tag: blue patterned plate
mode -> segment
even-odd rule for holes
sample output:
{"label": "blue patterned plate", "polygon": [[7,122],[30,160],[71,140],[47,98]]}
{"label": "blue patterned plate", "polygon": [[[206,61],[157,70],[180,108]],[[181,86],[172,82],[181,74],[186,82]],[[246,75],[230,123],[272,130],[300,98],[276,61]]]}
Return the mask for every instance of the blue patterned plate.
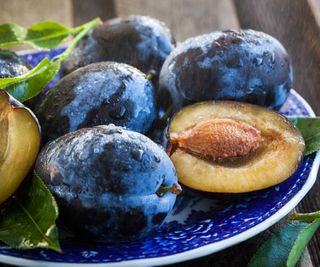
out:
{"label": "blue patterned plate", "polygon": [[[0,262],[17,265],[30,266],[46,266],[50,267],[81,266],[145,266],[160,265],[178,262],[200,257],[223,249],[245,240],[268,228],[290,212],[308,192],[315,182],[320,160],[320,153],[305,158],[294,175],[284,182],[268,189],[243,195],[236,200],[210,199],[187,196],[179,197],[173,211],[168,217],[160,230],[144,240],[124,244],[110,245],[85,243],[85,244],[76,243],[71,237],[62,237],[61,243],[64,254],[59,254],[48,250],[40,249],[23,251],[10,248],[4,245],[0,245]],[[285,115],[316,116],[311,108],[302,97],[292,90],[288,99],[280,111]],[[23,55],[34,65],[45,55],[50,57],[62,51],[57,50],[52,52],[43,52]]]}

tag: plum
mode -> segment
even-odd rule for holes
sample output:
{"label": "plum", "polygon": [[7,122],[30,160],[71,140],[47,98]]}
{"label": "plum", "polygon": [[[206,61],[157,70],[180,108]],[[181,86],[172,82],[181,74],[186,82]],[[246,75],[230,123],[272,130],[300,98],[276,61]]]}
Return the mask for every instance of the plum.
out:
{"label": "plum", "polygon": [[45,141],[52,140],[66,133],[82,128],[111,123],[128,128],[128,129],[144,133],[148,131],[156,117],[157,112],[155,102],[154,89],[152,83],[145,77],[147,76],[135,68],[122,63],[108,62],[100,62],[83,67],[66,76],[53,88],[44,96],[35,111],[43,130],[43,138]]}
{"label": "plum", "polygon": [[232,100],[260,105],[272,109],[278,109],[285,102],[292,85],[292,68],[286,51],[279,41],[264,33],[251,30],[215,32],[191,38],[178,45],[167,58],[161,70],[159,85],[159,98],[163,106],[167,108],[171,106],[174,112],[186,105],[201,101],[212,100]]}
{"label": "plum", "polygon": [[296,127],[283,116],[275,111],[249,104],[231,101],[208,101],[191,105],[184,108],[175,115],[170,124],[168,132],[170,145],[168,149],[172,160],[176,168],[178,177],[180,182],[190,188],[201,191],[223,193],[243,193],[266,188],[284,181],[294,173],[303,157],[305,145],[303,137]]}
{"label": "plum", "polygon": [[13,52],[8,50],[4,50],[0,49],[0,78],[9,78],[19,76],[27,73],[32,68],[24,59]]}
{"label": "plum", "polygon": [[[161,224],[174,205],[176,197],[174,193],[178,193],[180,189],[178,184],[174,166],[165,152],[149,139],[140,133],[129,131],[113,125],[104,125],[91,128],[84,128],[65,135],[47,144],[41,151],[37,160],[35,169],[37,174],[43,179],[58,201],[62,222],[75,233],[92,240],[108,242],[126,241],[144,237]],[[172,192],[159,194],[159,190],[168,189]]]}
{"label": "plum", "polygon": [[16,190],[30,171],[36,159],[40,146],[40,141],[41,137],[39,124],[35,116],[30,110],[20,103],[6,92],[0,89],[0,138],[1,142],[0,151],[0,175],[1,179],[0,194],[0,204],[7,200]]}
{"label": "plum", "polygon": [[96,28],[84,39],[80,43],[75,49],[69,59],[64,62],[62,71],[66,74],[71,72],[78,68],[92,63],[104,61],[113,61],[122,63],[126,63],[135,67],[145,73],[150,73],[157,76],[164,61],[167,56],[175,46],[175,42],[168,28],[161,22],[152,18],[144,16],[131,16],[127,18],[118,18],[107,21]]}

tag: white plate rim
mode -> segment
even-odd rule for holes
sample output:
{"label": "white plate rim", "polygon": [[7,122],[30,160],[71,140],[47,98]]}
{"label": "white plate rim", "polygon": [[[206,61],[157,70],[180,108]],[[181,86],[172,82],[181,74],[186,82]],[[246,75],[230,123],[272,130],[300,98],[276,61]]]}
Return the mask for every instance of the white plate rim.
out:
{"label": "white plate rim", "polygon": [[[320,162],[320,150],[316,155],[309,175],[306,182],[297,194],[286,204],[274,214],[264,221],[253,227],[239,234],[220,241],[187,251],[171,255],[144,259],[130,260],[125,260],[120,262],[104,263],[77,263],[55,262],[25,259],[13,256],[9,256],[0,254],[0,262],[10,264],[21,266],[32,267],[98,267],[140,267],[165,265],[190,260],[198,258],[220,251],[233,245],[235,245],[248,239],[260,233],[273,225],[288,214],[289,214],[291,210],[295,208],[312,187],[316,180]],[[310,105],[308,103],[302,96],[293,89],[290,91],[303,105],[307,110],[311,117],[315,117],[316,116]]]}

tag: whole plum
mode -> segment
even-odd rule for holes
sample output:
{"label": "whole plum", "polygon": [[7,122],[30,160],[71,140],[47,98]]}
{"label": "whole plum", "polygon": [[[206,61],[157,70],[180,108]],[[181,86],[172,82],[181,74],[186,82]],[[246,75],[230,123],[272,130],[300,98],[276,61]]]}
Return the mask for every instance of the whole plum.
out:
{"label": "whole plum", "polygon": [[66,74],[71,72],[78,68],[92,63],[104,61],[113,61],[122,63],[126,63],[135,67],[145,73],[151,73],[157,77],[159,73],[164,60],[175,46],[175,42],[169,30],[164,23],[152,18],[144,16],[131,16],[127,18],[118,18],[109,20],[97,27],[84,39],[80,43],[75,49],[70,57],[63,65],[63,72]]}
{"label": "whole plum", "polygon": [[128,129],[144,133],[148,131],[156,117],[156,108],[153,84],[147,79],[146,75],[135,68],[125,64],[110,62],[100,62],[83,67],[66,76],[53,88],[44,96],[35,111],[43,130],[43,137],[45,141],[52,140],[66,133],[82,128],[111,123],[128,128]]}
{"label": "whole plum", "polygon": [[[45,182],[58,201],[62,221],[70,229],[81,237],[106,242],[115,242],[132,240],[144,237],[153,230],[159,227],[174,205],[180,187],[177,183],[175,168],[165,152],[149,139],[141,134],[112,125],[81,129],[65,135],[46,145],[40,153],[36,163],[36,172]],[[158,195],[159,189],[169,187],[171,192]]]}
{"label": "whole plum", "polygon": [[0,78],[9,78],[19,76],[27,73],[31,68],[31,67],[24,59],[13,52],[8,50],[4,50],[0,49]]}
{"label": "whole plum", "polygon": [[274,109],[279,109],[286,99],[292,84],[292,70],[286,50],[276,39],[264,33],[251,30],[243,30],[239,31],[227,31],[210,33],[189,39],[177,46],[167,58],[160,73],[159,89],[159,97],[162,104],[167,107],[171,105],[174,111],[178,111],[181,107],[193,103],[206,100],[233,100],[252,103]]}

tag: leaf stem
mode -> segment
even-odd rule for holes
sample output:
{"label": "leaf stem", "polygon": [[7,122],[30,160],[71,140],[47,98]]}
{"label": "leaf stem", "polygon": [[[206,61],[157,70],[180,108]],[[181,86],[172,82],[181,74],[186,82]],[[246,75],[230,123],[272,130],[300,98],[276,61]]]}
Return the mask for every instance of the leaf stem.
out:
{"label": "leaf stem", "polygon": [[181,193],[182,191],[181,186],[178,184],[176,183],[170,186],[159,186],[161,187],[157,190],[156,194],[159,196],[163,196],[164,194],[169,192],[177,195]]}
{"label": "leaf stem", "polygon": [[294,213],[289,217],[293,220],[303,221],[306,222],[311,222],[318,218],[320,218],[320,211],[315,211],[317,212],[305,213]]}
{"label": "leaf stem", "polygon": [[97,18],[79,27],[74,29],[74,31],[78,33],[75,37],[69,44],[66,50],[61,54],[53,58],[53,61],[57,61],[61,62],[65,60],[65,59],[69,57],[72,51],[83,37],[93,28],[98,25],[101,24],[101,19],[99,18]]}
{"label": "leaf stem", "polygon": [[167,120],[172,114],[173,109],[171,105],[166,111],[164,115],[159,119],[161,122],[166,123]]}
{"label": "leaf stem", "polygon": [[0,78],[0,89],[8,91],[14,97],[21,102],[23,102],[39,94],[48,83],[50,82],[60,69],[62,61],[69,57],[73,50],[79,42],[88,32],[101,23],[101,19],[97,18],[76,28],[70,30],[69,35],[73,35],[74,39],[70,41],[69,45],[65,51],[59,55],[50,60],[46,57],[35,67],[31,70],[25,74],[20,76],[8,78]]}

